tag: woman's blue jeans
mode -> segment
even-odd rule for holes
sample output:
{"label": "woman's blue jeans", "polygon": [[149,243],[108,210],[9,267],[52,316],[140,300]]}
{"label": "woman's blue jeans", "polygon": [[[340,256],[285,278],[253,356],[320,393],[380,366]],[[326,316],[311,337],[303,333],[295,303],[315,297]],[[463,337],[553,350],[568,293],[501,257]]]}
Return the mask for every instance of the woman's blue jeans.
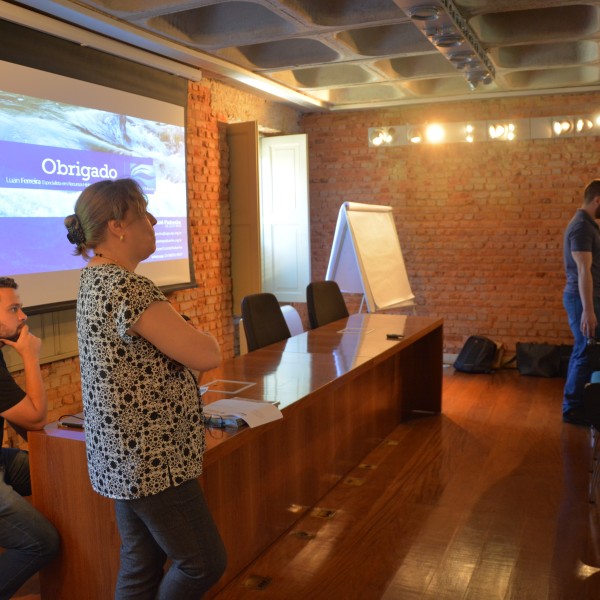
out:
{"label": "woman's blue jeans", "polygon": [[[115,596],[115,600],[197,600],[218,581],[226,568],[226,551],[197,480],[191,480],[181,485],[169,488],[155,495],[140,499],[128,500],[115,500],[116,517],[121,538],[120,567]],[[163,572],[167,557],[171,562],[169,569]]]}
{"label": "woman's blue jeans", "polygon": [[[570,327],[574,337],[573,350],[569,362],[563,397],[563,415],[571,410],[583,410],[583,391],[586,384],[590,381],[591,369],[586,353],[587,339],[580,330],[583,307],[579,294],[572,294],[564,293],[563,298],[563,303],[567,313]],[[600,300],[594,297],[594,307],[596,315],[600,315]],[[596,328],[596,337],[600,329]]]}
{"label": "woman's blue jeans", "polygon": [[0,555],[0,600],[6,600],[12,597],[25,582],[57,555],[60,545],[58,533],[48,520],[42,515],[23,497],[31,494],[28,456],[26,452],[11,448],[1,448],[0,453],[0,546],[5,550]]}

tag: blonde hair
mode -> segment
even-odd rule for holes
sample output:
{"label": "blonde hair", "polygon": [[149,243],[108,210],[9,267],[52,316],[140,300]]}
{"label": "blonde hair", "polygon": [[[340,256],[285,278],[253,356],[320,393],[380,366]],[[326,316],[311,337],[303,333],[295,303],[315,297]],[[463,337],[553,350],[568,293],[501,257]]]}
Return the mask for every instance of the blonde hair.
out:
{"label": "blonde hair", "polygon": [[109,221],[123,219],[127,211],[131,210],[136,214],[141,216],[147,212],[147,199],[139,184],[134,179],[101,180],[85,188],[76,201],[74,214],[65,217],[64,224],[68,231],[67,237],[75,246],[74,254],[83,256],[88,261],[91,257],[89,251],[103,241]]}

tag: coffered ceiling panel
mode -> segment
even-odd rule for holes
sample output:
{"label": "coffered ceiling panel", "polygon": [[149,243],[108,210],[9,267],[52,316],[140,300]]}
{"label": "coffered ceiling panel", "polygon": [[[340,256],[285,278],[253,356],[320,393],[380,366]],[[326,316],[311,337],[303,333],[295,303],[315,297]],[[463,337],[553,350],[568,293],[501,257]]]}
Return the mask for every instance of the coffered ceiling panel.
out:
{"label": "coffered ceiling panel", "polygon": [[307,0],[34,0],[0,3],[0,18],[28,23],[28,15],[53,19],[176,61],[261,90],[307,110],[337,110],[503,96],[598,89],[600,82],[600,1],[574,2],[550,0]]}

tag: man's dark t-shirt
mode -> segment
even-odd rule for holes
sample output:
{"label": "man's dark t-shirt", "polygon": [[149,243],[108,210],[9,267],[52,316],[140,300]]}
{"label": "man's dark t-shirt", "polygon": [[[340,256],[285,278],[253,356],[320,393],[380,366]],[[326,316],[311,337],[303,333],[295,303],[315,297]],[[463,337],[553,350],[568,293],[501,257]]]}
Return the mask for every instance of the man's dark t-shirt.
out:
{"label": "man's dark t-shirt", "polygon": [[[0,351],[0,414],[19,403],[25,397],[26,393],[22,389],[14,380],[8,371],[2,352]],[[4,419],[0,416],[0,448],[2,447],[4,428]]]}
{"label": "man's dark t-shirt", "polygon": [[594,296],[600,298],[600,228],[594,219],[582,209],[578,209],[576,213],[566,228],[564,236],[564,261],[567,281],[564,292],[571,294],[579,294],[577,266],[571,252],[592,252],[592,272]]}

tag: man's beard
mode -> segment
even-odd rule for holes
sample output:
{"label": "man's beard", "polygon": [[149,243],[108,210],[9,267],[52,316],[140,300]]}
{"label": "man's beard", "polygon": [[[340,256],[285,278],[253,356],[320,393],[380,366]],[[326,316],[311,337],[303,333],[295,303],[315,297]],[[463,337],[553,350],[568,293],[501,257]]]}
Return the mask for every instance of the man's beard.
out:
{"label": "man's beard", "polygon": [[6,340],[14,342],[16,342],[20,336],[23,325],[20,325],[17,329],[16,333],[14,335],[10,336],[4,336],[0,334],[0,340]]}

